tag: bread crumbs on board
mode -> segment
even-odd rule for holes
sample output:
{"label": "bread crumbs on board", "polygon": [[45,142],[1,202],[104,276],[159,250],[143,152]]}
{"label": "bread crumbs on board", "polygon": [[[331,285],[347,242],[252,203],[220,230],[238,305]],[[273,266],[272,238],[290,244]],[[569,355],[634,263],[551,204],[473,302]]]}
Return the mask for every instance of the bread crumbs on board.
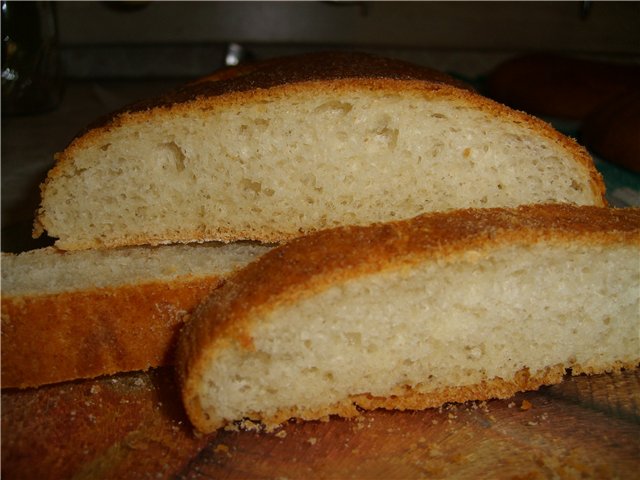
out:
{"label": "bread crumbs on board", "polygon": [[231,456],[228,445],[223,444],[217,444],[214,450],[215,455],[216,454],[222,454],[226,455],[230,457]]}

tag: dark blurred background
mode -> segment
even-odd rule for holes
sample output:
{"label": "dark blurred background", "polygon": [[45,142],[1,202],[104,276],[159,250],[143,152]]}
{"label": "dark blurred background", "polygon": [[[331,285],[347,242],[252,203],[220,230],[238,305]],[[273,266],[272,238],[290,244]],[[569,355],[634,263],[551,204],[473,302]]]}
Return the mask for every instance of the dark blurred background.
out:
{"label": "dark blurred background", "polygon": [[403,57],[467,75],[482,74],[506,57],[524,52],[545,51],[623,58],[640,55],[640,4],[636,2],[291,2],[157,2],[57,2],[62,62],[68,76],[74,78],[190,77],[205,74],[221,65],[229,43],[238,43],[257,58],[315,49],[354,48]]}

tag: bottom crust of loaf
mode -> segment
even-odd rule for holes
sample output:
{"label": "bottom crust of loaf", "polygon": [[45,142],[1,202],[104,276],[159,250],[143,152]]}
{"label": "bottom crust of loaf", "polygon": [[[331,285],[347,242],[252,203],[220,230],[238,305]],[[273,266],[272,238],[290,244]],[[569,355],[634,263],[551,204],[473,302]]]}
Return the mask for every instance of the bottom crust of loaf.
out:
{"label": "bottom crust of loaf", "polygon": [[261,430],[272,432],[278,429],[284,423],[292,419],[305,421],[326,420],[331,416],[346,418],[359,417],[363,412],[379,409],[404,411],[409,410],[420,410],[439,407],[447,403],[463,403],[469,401],[482,401],[494,399],[507,399],[519,392],[535,390],[543,386],[561,383],[566,373],[571,375],[607,373],[636,368],[640,364],[640,360],[629,363],[617,362],[611,366],[603,367],[574,365],[568,372],[563,365],[556,365],[533,374],[526,368],[518,371],[511,382],[500,378],[485,381],[475,385],[443,388],[428,392],[422,392],[411,386],[402,386],[389,396],[376,396],[366,393],[351,396],[345,401],[335,403],[319,409],[309,409],[297,406],[278,410],[274,415],[268,416],[255,412],[243,419],[225,427],[228,430]]}

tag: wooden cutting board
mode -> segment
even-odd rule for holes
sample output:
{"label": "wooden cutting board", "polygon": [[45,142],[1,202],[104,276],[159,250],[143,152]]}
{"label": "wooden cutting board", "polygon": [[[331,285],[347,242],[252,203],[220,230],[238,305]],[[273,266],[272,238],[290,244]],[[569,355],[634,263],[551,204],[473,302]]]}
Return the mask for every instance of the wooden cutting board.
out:
{"label": "wooden cutting board", "polygon": [[430,478],[509,479],[640,478],[640,368],[618,374],[568,377],[562,384],[520,394],[509,400],[453,404],[418,412],[366,412],[359,419],[346,420],[334,418],[324,422],[290,423],[272,434],[253,431],[221,431],[209,436],[195,436],[183,411],[170,369],[55,385],[31,390],[2,392],[2,479],[117,479],[164,478],[187,479],[411,479]]}

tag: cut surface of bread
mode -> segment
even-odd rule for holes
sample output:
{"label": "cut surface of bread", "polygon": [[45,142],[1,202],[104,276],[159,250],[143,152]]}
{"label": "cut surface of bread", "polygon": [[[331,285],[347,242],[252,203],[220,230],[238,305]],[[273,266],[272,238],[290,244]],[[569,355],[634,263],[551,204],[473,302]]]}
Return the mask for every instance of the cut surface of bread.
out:
{"label": "cut surface of bread", "polygon": [[423,215],[411,220],[361,227],[342,227],[299,238],[277,248],[228,278],[227,282],[196,310],[179,339],[176,363],[186,409],[196,428],[206,432],[247,418],[272,428],[290,418],[317,419],[329,415],[354,416],[361,409],[420,409],[452,402],[511,397],[515,392],[559,382],[567,368],[577,373],[597,373],[635,366],[640,360],[639,316],[640,302],[640,209],[615,209],[553,205],[545,205],[503,209],[473,209]]}
{"label": "cut surface of bread", "polygon": [[223,282],[224,276],[255,259],[271,247],[247,243],[225,244],[176,245],[155,247],[135,247],[98,251],[61,252],[52,247],[18,254],[2,254],[2,387],[28,387],[125,371],[141,370],[170,363],[177,333],[189,312],[213,290]]}
{"label": "cut surface of bread", "polygon": [[413,217],[423,212],[466,207],[489,207],[551,202],[596,205],[604,204],[604,186],[586,150],[542,121],[484,98],[446,75],[403,62],[365,55],[326,53],[268,61],[194,82],[161,98],[119,111],[78,137],[60,154],[42,187],[42,200],[33,233],[57,237],[57,247],[68,250],[138,244],[243,239],[278,243],[305,233],[346,224],[365,224]]}

